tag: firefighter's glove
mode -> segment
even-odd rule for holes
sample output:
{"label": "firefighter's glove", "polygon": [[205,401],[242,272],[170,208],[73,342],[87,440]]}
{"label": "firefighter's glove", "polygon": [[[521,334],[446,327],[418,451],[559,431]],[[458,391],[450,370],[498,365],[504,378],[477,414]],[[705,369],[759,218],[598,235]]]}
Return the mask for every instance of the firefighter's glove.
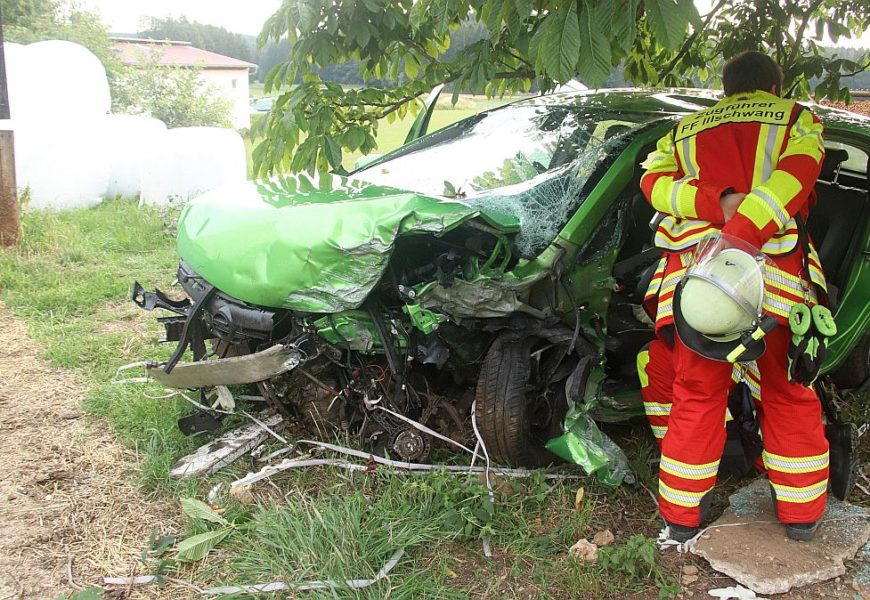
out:
{"label": "firefighter's glove", "polygon": [[788,373],[790,381],[802,385],[809,386],[816,380],[826,355],[827,339],[836,334],[836,327],[830,310],[823,306],[818,305],[811,308],[804,304],[797,304],[790,310],[789,323],[792,337],[788,352]]}

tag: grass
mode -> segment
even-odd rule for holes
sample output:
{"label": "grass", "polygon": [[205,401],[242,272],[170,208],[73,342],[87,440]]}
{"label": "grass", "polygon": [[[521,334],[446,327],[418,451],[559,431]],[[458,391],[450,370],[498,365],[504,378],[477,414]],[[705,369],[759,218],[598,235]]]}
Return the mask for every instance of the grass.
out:
{"label": "grass", "polygon": [[[502,483],[494,504],[478,479],[437,473],[427,476],[348,473],[338,469],[288,473],[255,490],[256,504],[245,506],[225,496],[219,502],[239,525],[203,562],[192,565],[165,563],[159,569],[209,585],[372,577],[398,548],[407,551],[388,579],[362,591],[337,590],[338,597],[357,598],[496,598],[619,598],[630,592],[655,597],[654,581],[645,575],[582,564],[569,557],[566,550],[578,539],[610,526],[623,543],[635,532],[652,534],[659,529],[652,504],[643,491],[605,489],[590,481],[551,484],[539,479]],[[24,215],[21,247],[0,252],[0,297],[9,311],[27,322],[29,334],[42,344],[45,358],[90,380],[84,408],[113,428],[120,441],[139,452],[141,486],[148,493],[166,498],[203,497],[216,482],[235,479],[251,467],[243,463],[201,480],[174,482],[166,476],[171,463],[203,442],[180,434],[175,420],[189,411],[185,402],[175,399],[147,399],[142,393],[160,394],[158,386],[112,385],[116,367],[142,359],[165,358],[171,349],[154,343],[158,328],[152,316],[135,308],[127,297],[133,280],[171,292],[176,260],[170,224],[173,215],[112,200],[92,209],[57,213],[35,212]],[[586,486],[586,499],[578,511],[573,504],[577,485]],[[484,534],[492,539],[493,558],[484,557],[480,543]],[[201,533],[208,524],[191,520],[188,533]],[[332,597],[332,593],[311,592],[309,598]]]}

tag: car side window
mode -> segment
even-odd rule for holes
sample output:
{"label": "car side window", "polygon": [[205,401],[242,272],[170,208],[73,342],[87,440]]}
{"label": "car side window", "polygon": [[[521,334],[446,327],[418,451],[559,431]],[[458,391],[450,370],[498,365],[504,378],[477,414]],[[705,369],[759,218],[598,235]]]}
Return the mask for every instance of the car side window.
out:
{"label": "car side window", "polygon": [[868,153],[859,148],[842,143],[830,141],[826,141],[825,146],[826,152],[830,154],[832,150],[846,151],[847,157],[840,165],[840,169],[854,175],[867,175],[868,169]]}

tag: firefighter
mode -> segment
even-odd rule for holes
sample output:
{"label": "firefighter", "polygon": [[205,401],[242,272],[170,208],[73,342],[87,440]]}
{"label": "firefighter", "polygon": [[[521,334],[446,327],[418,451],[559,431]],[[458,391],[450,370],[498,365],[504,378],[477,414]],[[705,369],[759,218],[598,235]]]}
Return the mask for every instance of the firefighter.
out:
{"label": "firefighter", "polygon": [[760,52],[745,52],[729,60],[723,71],[724,98],[711,107],[685,117],[661,140],[649,158],[640,186],[654,209],[663,215],[655,233],[656,245],[666,251],[647,295],[654,305],[657,339],[638,359],[647,412],[662,449],[659,483],[659,507],[672,539],[682,542],[696,536],[700,524],[702,500],[712,491],[726,438],[723,421],[736,364],[724,355],[712,360],[701,346],[712,338],[692,334],[690,342],[674,332],[674,295],[690,264],[697,244],[715,234],[739,241],[770,259],[763,269],[763,294],[759,309],[767,318],[763,353],[739,366],[756,400],[764,443],[763,461],[769,476],[777,514],[791,539],[812,540],[825,507],[828,478],[828,448],[821,417],[821,405],[813,389],[790,378],[788,356],[792,335],[787,325],[794,305],[814,305],[826,287],[816,251],[800,230],[823,159],[822,125],[809,109],[781,96],[782,72],[773,60]]}

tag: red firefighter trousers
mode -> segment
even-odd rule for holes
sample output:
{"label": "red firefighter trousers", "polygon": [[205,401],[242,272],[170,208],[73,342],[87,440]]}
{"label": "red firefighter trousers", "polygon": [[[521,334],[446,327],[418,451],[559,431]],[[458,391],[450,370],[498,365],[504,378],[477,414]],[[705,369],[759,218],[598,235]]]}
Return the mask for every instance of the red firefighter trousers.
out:
{"label": "red firefighter trousers", "polygon": [[[666,359],[670,349],[659,339],[650,346],[644,395],[651,424],[663,434],[659,486],[659,505],[662,516],[669,522],[686,526],[698,526],[700,522],[700,500],[714,485],[726,437],[724,425],[728,394],[732,385],[732,364],[708,360],[688,349],[676,336],[671,361]],[[786,367],[790,331],[781,326],[766,336],[767,351],[758,360],[762,401],[757,406],[764,444],[763,460],[776,495],[779,519],[784,523],[804,523],[818,520],[824,511],[828,478],[828,447],[821,418],[821,405],[813,389],[788,382]],[[661,421],[654,418],[657,404],[662,405]],[[668,406],[668,390],[670,381],[673,404]]]}

